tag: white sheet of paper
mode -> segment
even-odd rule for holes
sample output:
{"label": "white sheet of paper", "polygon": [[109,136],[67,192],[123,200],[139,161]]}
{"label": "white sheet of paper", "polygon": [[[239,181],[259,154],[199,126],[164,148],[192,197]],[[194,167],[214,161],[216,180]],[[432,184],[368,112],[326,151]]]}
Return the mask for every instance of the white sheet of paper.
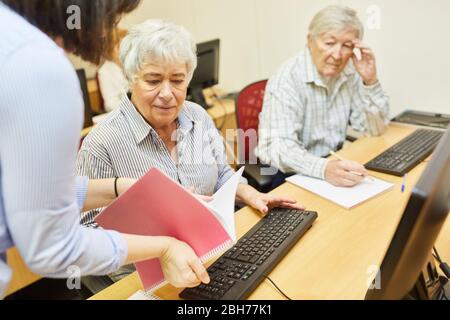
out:
{"label": "white sheet of paper", "polygon": [[373,182],[364,181],[355,186],[350,188],[344,187],[337,187],[324,180],[314,178],[300,175],[293,175],[285,180],[314,193],[339,205],[345,208],[349,209],[383,192],[391,188],[394,184],[375,178]]}
{"label": "white sheet of paper", "polygon": [[230,236],[235,243],[237,238],[236,234],[235,225],[234,208],[237,189],[241,177],[245,167],[242,167],[213,195],[213,200],[205,205],[216,215],[216,216]]}

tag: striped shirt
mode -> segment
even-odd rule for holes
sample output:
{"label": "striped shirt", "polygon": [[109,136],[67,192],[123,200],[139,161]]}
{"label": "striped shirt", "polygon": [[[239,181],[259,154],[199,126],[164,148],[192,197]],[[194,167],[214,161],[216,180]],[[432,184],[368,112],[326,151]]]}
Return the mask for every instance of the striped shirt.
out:
{"label": "striped shirt", "polygon": [[79,225],[79,213],[86,193],[87,179],[74,177],[76,157],[83,120],[83,103],[79,82],[73,67],[62,50],[50,38],[0,2],[0,195],[0,300],[8,286],[11,270],[5,262],[5,251],[11,247],[16,246],[30,269],[44,276],[63,278],[71,275],[69,267],[76,266],[81,274],[107,274],[117,269],[124,263],[127,256],[127,244],[119,232],[89,229]]}
{"label": "striped shirt", "polygon": [[323,179],[328,160],[323,158],[345,141],[347,126],[349,122],[354,129],[368,135],[379,135],[383,133],[388,125],[389,101],[379,82],[370,86],[365,86],[350,60],[345,68],[338,77],[328,82],[319,74],[312,60],[310,50],[307,48],[283,65],[274,76],[270,78],[266,88],[263,109],[260,115],[257,155],[263,163],[269,164],[285,173],[295,172]]}
{"label": "striped shirt", "polygon": [[[115,110],[103,121],[96,126],[84,140],[78,155],[77,166],[77,175],[88,176],[92,178],[104,178],[123,177],[139,179],[152,167],[156,167],[185,187],[194,187],[197,194],[211,195],[221,187],[234,173],[226,158],[223,138],[219,133],[210,117],[204,109],[198,105],[187,101],[183,105],[177,120],[177,129],[173,137],[177,142],[176,150],[178,159],[177,163],[174,161],[164,143],[152,126],[148,124],[135,107],[128,96],[124,95],[119,108]],[[81,222],[85,224],[92,224],[99,210],[95,210],[83,214]]]}

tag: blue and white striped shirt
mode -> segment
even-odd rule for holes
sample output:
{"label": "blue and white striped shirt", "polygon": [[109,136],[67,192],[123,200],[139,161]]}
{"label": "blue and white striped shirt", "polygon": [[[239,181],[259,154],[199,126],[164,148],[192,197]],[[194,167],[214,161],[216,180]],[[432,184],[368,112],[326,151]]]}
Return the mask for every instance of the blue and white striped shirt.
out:
{"label": "blue and white striped shirt", "polygon": [[77,266],[82,275],[111,273],[123,264],[127,255],[126,241],[116,232],[86,228],[79,225],[79,214],[86,192],[86,179],[80,178],[78,187],[74,173],[83,115],[83,102],[78,80],[72,66],[61,49],[46,35],[0,3],[0,223],[0,299],[4,294],[12,272],[4,261],[4,252],[15,245],[31,270],[44,276],[61,278],[71,276],[67,269],[71,266]]}
{"label": "blue and white striped shirt", "polygon": [[[197,194],[211,195],[221,187],[234,173],[227,161],[225,152],[224,141],[207,112],[202,107],[186,100],[177,119],[176,139],[177,143],[176,149],[178,161],[174,161],[162,140],[154,129],[145,120],[132,103],[127,95],[124,95],[119,108],[113,111],[106,119],[96,126],[84,140],[78,156],[77,167],[77,174],[95,179],[101,179],[117,177],[140,178],[152,167],[158,168],[185,187],[194,187]],[[82,224],[91,224],[99,211],[91,211],[82,216]]]}
{"label": "blue and white striped shirt", "polygon": [[369,135],[378,135],[383,133],[389,122],[389,100],[379,82],[371,86],[365,86],[361,78],[354,68],[353,63],[350,59],[347,66],[335,80],[327,82],[319,73],[312,60],[310,50],[307,48],[284,64],[269,80],[265,92],[263,109],[260,115],[257,155],[263,162],[277,168],[286,173],[295,172],[323,179],[326,166],[328,160],[321,157],[329,155],[330,151],[335,151],[338,145],[344,142],[349,121],[354,129]]}

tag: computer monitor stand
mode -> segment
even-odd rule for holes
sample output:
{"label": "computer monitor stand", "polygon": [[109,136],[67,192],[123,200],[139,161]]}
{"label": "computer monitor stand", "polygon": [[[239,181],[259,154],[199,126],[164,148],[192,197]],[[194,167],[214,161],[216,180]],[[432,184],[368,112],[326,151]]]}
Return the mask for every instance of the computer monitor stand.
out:
{"label": "computer monitor stand", "polygon": [[200,105],[205,109],[208,109],[212,107],[212,105],[209,105],[206,101],[205,97],[203,93],[203,88],[201,87],[194,87],[189,89],[189,100],[196,103]]}
{"label": "computer monitor stand", "polygon": [[444,300],[450,298],[450,282],[444,277],[438,274],[434,261],[431,256],[428,262],[419,276],[416,283],[413,288],[410,292],[404,299],[411,300]]}

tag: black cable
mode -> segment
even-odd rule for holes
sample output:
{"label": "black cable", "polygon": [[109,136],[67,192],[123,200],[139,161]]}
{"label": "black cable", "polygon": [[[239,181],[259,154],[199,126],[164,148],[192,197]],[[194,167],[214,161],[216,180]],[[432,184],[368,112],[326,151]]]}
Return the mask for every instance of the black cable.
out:
{"label": "black cable", "polygon": [[443,285],[439,292],[437,298],[436,296],[436,300],[448,300],[448,298],[446,294],[444,286]]}
{"label": "black cable", "polygon": [[274,281],[271,280],[268,276],[264,276],[266,279],[270,281],[270,282],[279,292],[280,293],[288,300],[293,300],[288,296],[276,285]]}
{"label": "black cable", "polygon": [[436,247],[433,247],[434,255],[434,256],[439,263],[442,263],[442,261],[436,249]]}
{"label": "black cable", "polygon": [[226,134],[224,135],[222,134],[222,130],[226,123],[228,117],[226,108],[222,101],[222,98],[219,97],[216,92],[215,92],[213,87],[211,87],[211,91],[213,95],[213,96],[219,103],[223,110],[224,114],[222,122],[217,128],[218,130],[223,136],[225,144],[226,151],[231,153],[233,157],[233,162],[236,158],[235,151],[234,152],[234,147],[230,147],[228,142],[226,138]]}
{"label": "black cable", "polygon": [[436,248],[437,247],[433,247],[433,251],[434,253],[432,254],[434,258],[438,261],[439,265],[439,267],[444,274],[448,281],[449,279],[450,281],[450,267],[447,263],[443,262]]}

